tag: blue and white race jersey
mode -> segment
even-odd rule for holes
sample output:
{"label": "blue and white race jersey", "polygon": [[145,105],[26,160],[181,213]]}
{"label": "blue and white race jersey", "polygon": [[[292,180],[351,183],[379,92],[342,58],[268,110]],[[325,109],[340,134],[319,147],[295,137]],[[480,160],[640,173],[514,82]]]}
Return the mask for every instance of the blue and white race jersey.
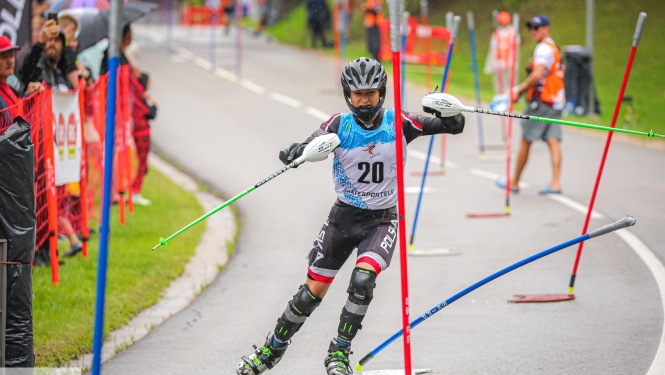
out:
{"label": "blue and white race jersey", "polygon": [[[334,151],[333,168],[333,178],[336,192],[340,201],[358,208],[370,210],[376,210],[389,208],[397,205],[396,178],[395,113],[394,109],[382,110],[370,129],[356,122],[352,113],[337,114],[327,121],[309,139],[327,132],[336,133],[340,139],[340,146]],[[403,116],[404,122],[403,143],[404,147],[404,164],[406,161],[406,144],[422,134],[422,127],[421,123],[426,117],[404,112]]]}
{"label": "blue and white race jersey", "polygon": [[[340,139],[340,146],[334,151],[333,170],[333,177],[338,198],[343,202],[359,208],[373,210],[390,208],[397,204],[396,183],[396,166],[394,109],[385,111],[380,127],[374,130],[368,130],[355,122],[353,115],[349,113],[340,115],[340,125],[337,133]],[[404,161],[406,161],[406,141],[404,137]]]}

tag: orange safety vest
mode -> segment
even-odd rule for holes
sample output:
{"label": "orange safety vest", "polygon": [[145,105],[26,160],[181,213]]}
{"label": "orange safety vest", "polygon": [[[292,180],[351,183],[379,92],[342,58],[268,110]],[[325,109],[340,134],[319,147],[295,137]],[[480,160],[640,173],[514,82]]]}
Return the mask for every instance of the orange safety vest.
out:
{"label": "orange safety vest", "polygon": [[512,27],[508,27],[507,30],[503,30],[495,29],[493,37],[495,38],[496,42],[496,55],[495,57],[497,61],[502,61],[503,63],[502,67],[506,68],[510,66],[510,54],[511,52],[514,34],[514,31]]}
{"label": "orange safety vest", "polygon": [[[538,99],[547,105],[559,109],[563,109],[565,103],[564,72],[561,65],[561,60],[560,53],[557,47],[553,42],[545,41],[554,51],[554,62],[550,67],[546,67],[545,76],[540,80],[536,86],[530,88],[527,94],[527,100],[530,101]],[[531,65],[532,71],[535,67],[535,62],[532,58]]]}
{"label": "orange safety vest", "polygon": [[[382,0],[368,0],[366,4],[366,8],[364,24],[366,28],[377,26],[381,22],[383,21],[382,10]],[[370,12],[373,10],[375,12]]]}

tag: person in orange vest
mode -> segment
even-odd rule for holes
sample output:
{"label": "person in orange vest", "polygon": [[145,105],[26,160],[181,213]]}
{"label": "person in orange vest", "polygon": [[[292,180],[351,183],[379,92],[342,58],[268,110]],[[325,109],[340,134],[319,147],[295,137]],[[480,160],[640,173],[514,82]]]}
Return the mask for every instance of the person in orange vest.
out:
{"label": "person in orange vest", "polygon": [[498,14],[497,18],[498,26],[492,34],[490,45],[490,51],[488,54],[484,70],[484,74],[494,74],[494,84],[495,94],[502,94],[508,91],[510,83],[510,60],[511,44],[515,35],[515,31],[511,24],[511,15],[507,12],[503,11]]}
{"label": "person in orange vest", "polygon": [[364,24],[366,29],[367,45],[368,50],[375,60],[380,61],[381,34],[379,28],[379,23],[383,22],[382,9],[382,0],[367,0],[366,4],[360,4],[359,8],[365,15]]}
{"label": "person in orange vest", "polygon": [[[527,96],[527,105],[524,115],[560,119],[565,105],[564,73],[559,50],[554,42],[550,37],[550,20],[544,15],[537,15],[526,23],[534,40],[538,43],[528,68],[528,77],[520,84],[511,89],[512,101],[517,101],[524,92]],[[530,146],[535,140],[542,140],[547,142],[551,156],[553,172],[552,180],[544,189],[540,190],[539,194],[561,194],[560,174],[562,155],[560,145],[562,138],[561,125],[527,120],[522,120],[522,141],[516,164],[514,177],[511,182],[511,189],[514,193],[518,192],[520,178],[528,159]],[[505,179],[499,179],[496,183],[501,187],[505,188]]]}

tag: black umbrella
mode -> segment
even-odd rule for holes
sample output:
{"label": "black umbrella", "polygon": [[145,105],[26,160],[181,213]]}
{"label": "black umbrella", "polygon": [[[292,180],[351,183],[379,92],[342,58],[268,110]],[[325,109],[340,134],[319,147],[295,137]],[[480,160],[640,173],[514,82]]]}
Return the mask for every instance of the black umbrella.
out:
{"label": "black umbrella", "polygon": [[[109,25],[110,9],[101,12],[96,15],[90,17],[86,17],[81,20],[81,26],[78,38],[78,51],[83,51],[93,46],[102,40],[108,37],[109,29]],[[124,4],[121,23],[123,27],[143,17],[157,8],[157,4],[137,1]]]}

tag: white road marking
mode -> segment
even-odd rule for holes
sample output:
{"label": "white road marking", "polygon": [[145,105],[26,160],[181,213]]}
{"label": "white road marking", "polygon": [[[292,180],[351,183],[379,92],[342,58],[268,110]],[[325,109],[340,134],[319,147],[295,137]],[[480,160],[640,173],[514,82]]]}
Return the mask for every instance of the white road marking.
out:
{"label": "white road marking", "polygon": [[[561,194],[548,194],[547,196],[551,199],[567,206],[574,210],[586,215],[589,207]],[[598,212],[593,210],[591,214],[591,218],[598,219],[603,219],[606,217]]]}
{"label": "white road marking", "polygon": [[322,121],[327,121],[331,116],[315,108],[311,107],[307,107],[305,110],[306,113]]}
{"label": "white road marking", "polygon": [[181,55],[184,59],[188,60],[193,59],[191,58],[195,55],[192,52],[182,47],[176,47],[175,49],[178,54]]}
{"label": "white road marking", "polygon": [[204,59],[200,57],[196,57],[194,63],[195,61],[195,64],[207,70],[210,70],[211,66],[211,63],[207,60]]}
{"label": "white road marking", "polygon": [[237,82],[238,78],[236,75],[228,71],[221,68],[217,68],[215,74],[220,77],[229,81],[233,82]]}
{"label": "white road marking", "polygon": [[170,62],[175,63],[182,63],[186,62],[186,60],[183,56],[179,55],[171,55],[170,60]]}
{"label": "white road marking", "polygon": [[250,81],[244,79],[240,79],[239,82],[240,86],[256,93],[261,95],[265,94],[266,90],[265,88]]}
{"label": "white road marking", "polygon": [[[426,160],[427,154],[416,150],[407,150],[409,156],[422,160]],[[440,167],[441,161],[442,160],[438,157],[431,155],[429,163]],[[454,162],[449,160],[445,160],[445,164],[446,168],[454,169],[459,168],[458,164]]]}
{"label": "white road marking", "polygon": [[303,104],[299,101],[290,97],[275,92],[271,92],[269,96],[272,99],[276,101],[290,106],[296,108],[300,108]]}
{"label": "white road marking", "polygon": [[[659,288],[662,308],[665,312],[665,267],[648,247],[635,235],[627,229],[623,229],[615,232],[641,259],[649,269],[654,277]],[[656,375],[665,374],[665,330],[662,330],[661,338],[656,355],[646,375]]]}
{"label": "white road marking", "polygon": [[[478,169],[472,169],[471,168],[470,173],[474,175],[492,180],[492,181],[496,181],[499,177],[499,175],[486,171]],[[521,181],[520,180],[519,187],[522,188],[529,188],[530,186],[527,182]]]}
{"label": "white road marking", "polygon": [[[418,186],[414,187],[405,187],[404,189],[404,193],[407,194],[419,194],[420,192],[420,187],[416,187]],[[436,191],[436,189],[427,187],[425,187],[424,192],[425,193],[432,193]]]}

